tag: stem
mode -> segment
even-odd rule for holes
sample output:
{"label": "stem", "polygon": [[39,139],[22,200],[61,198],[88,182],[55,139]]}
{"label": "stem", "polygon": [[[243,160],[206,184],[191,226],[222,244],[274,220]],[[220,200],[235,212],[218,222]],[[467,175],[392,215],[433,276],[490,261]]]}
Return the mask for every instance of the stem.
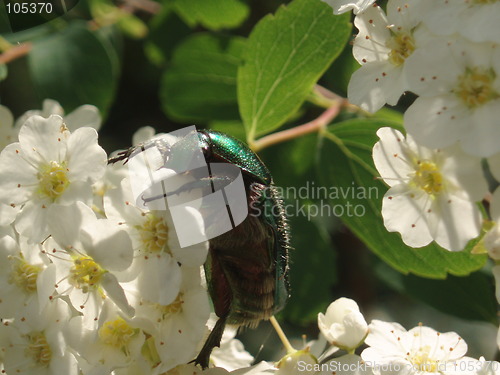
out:
{"label": "stem", "polygon": [[0,55],[0,63],[6,64],[23,56],[27,55],[30,51],[32,47],[32,43],[31,42],[27,42],[12,47],[7,50],[1,54]]}
{"label": "stem", "polygon": [[155,2],[151,0],[125,0],[126,5],[127,5],[138,10],[144,11],[144,12],[152,14],[157,14],[161,11],[162,7],[160,4]]}
{"label": "stem", "polygon": [[[32,42],[27,42],[20,44],[14,46],[7,42],[4,38],[0,37],[0,51],[5,51],[0,54],[0,64],[6,64],[11,62],[28,54],[32,48]],[[138,10],[152,14],[158,14],[161,10],[161,5],[151,0],[126,0],[124,11],[131,14]],[[93,20],[89,20],[88,24],[91,30],[97,30],[100,26]]]}
{"label": "stem", "polygon": [[292,346],[275,317],[271,316],[272,317],[268,320],[270,321],[283,344],[288,354],[291,354],[296,352],[297,350],[294,348]]}
{"label": "stem", "polygon": [[338,100],[318,117],[311,121],[293,128],[278,132],[261,138],[253,142],[250,147],[255,153],[274,144],[283,142],[289,140],[324,129],[331,121],[334,118],[338,115],[341,109],[345,104],[347,100],[343,99],[342,100]]}

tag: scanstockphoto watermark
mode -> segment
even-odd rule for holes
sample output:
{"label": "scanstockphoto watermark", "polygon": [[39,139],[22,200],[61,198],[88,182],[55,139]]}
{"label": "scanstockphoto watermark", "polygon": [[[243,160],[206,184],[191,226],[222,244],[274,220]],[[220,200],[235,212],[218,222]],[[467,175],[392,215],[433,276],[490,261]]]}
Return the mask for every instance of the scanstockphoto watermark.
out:
{"label": "scanstockphoto watermark", "polygon": [[[297,187],[282,187],[276,186],[270,187],[266,187],[266,191],[262,192],[262,187],[255,185],[250,186],[251,190],[270,196],[270,189],[274,189],[279,197],[283,198],[283,206],[284,214],[288,217],[296,217],[300,216],[305,217],[310,221],[313,217],[363,217],[366,213],[366,207],[369,200],[377,199],[379,195],[379,191],[377,187],[366,187],[356,186],[353,181],[350,186],[317,186],[314,181],[308,181],[303,186]],[[250,204],[250,215],[259,216],[263,214],[268,215],[279,216],[281,211],[280,207],[274,206],[266,206],[262,207],[258,201],[255,201]]]}
{"label": "scanstockphoto watermark", "polygon": [[346,373],[351,374],[373,373],[411,373],[418,373],[423,372],[436,373],[451,372],[460,373],[484,371],[485,374],[491,372],[497,372],[500,368],[500,364],[495,361],[431,361],[414,364],[407,362],[394,362],[382,363],[358,361],[351,362],[349,361],[338,361],[334,360],[329,362],[320,364],[312,364],[305,361],[297,361],[297,370],[301,372],[330,372],[336,374]]}

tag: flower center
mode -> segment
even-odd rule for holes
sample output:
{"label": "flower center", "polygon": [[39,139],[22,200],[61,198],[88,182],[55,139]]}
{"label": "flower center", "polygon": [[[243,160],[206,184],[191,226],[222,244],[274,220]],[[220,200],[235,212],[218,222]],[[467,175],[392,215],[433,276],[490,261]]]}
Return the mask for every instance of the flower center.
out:
{"label": "flower center", "polygon": [[80,289],[85,293],[97,289],[98,286],[103,275],[106,271],[99,266],[91,257],[86,256],[82,256],[75,259],[72,267],[70,271],[70,275],[69,282],[74,286]]}
{"label": "flower center", "polygon": [[32,293],[37,291],[37,279],[39,274],[42,270],[42,267],[29,264],[22,258],[18,258],[12,266],[10,276],[10,282],[16,285],[22,289],[27,293]]}
{"label": "flower center", "polygon": [[423,190],[430,195],[435,195],[440,193],[443,188],[443,177],[435,163],[427,161],[420,162],[420,160],[417,164],[417,168],[412,180],[415,185],[419,188]]}
{"label": "flower center", "polygon": [[168,228],[164,221],[162,217],[158,217],[151,213],[146,214],[146,219],[141,226],[136,226],[139,232],[140,238],[143,245],[142,249],[143,249],[147,252],[153,253],[160,252],[164,249],[168,241]]}
{"label": "flower center", "polygon": [[439,362],[429,357],[430,350],[430,346],[426,345],[428,346],[420,347],[416,353],[415,352],[408,356],[408,360],[412,363],[415,369],[419,371],[433,373],[437,373],[438,368],[439,366]]}
{"label": "flower center", "polygon": [[25,347],[25,352],[26,356],[33,358],[36,363],[44,367],[48,367],[50,363],[52,355],[51,349],[46,339],[45,335],[41,332],[33,332],[25,336],[30,341],[26,349]]}
{"label": "flower center", "polygon": [[68,170],[66,166],[66,161],[60,164],[55,161],[51,161],[48,165],[42,166],[38,174],[39,186],[39,193],[53,200],[60,196],[66,189],[70,183],[67,177]]}
{"label": "flower center", "polygon": [[183,297],[183,293],[181,291],[176,298],[171,304],[162,306],[161,307],[164,317],[176,314],[182,311],[182,306],[184,303]]}
{"label": "flower center", "polygon": [[100,338],[103,343],[118,349],[125,349],[128,345],[132,338],[136,334],[136,330],[129,325],[123,318],[119,318],[112,321],[105,322],[98,332]]}
{"label": "flower center", "polygon": [[456,95],[460,98],[465,105],[470,108],[474,108],[483,105],[488,102],[499,97],[499,94],[494,90],[493,83],[496,77],[495,72],[491,69],[486,69],[478,67],[467,68],[464,74],[458,77],[458,83],[457,87],[454,91]]}
{"label": "flower center", "polygon": [[415,49],[415,42],[413,36],[409,33],[403,32],[398,33],[394,33],[392,37],[386,42],[386,46],[391,49],[389,56],[389,60],[393,65],[398,66],[402,65],[408,57],[412,54]]}

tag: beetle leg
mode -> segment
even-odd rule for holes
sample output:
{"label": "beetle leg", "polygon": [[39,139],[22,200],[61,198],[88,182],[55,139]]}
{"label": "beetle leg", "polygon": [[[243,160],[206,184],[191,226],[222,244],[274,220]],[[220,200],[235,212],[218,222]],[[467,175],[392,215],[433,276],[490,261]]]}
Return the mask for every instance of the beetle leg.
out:
{"label": "beetle leg", "polygon": [[210,356],[212,351],[214,347],[220,347],[221,340],[226,324],[227,316],[218,319],[214,327],[203,346],[203,347],[197,357],[192,362],[200,366],[204,369],[208,368]]}

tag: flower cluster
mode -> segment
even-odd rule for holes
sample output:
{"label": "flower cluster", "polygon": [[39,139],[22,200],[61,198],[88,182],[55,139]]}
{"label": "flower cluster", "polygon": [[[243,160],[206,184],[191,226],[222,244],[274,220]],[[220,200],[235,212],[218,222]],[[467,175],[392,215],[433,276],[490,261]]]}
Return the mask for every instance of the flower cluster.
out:
{"label": "flower cluster", "polygon": [[[134,204],[129,177],[123,165],[107,165],[107,156],[97,142],[96,129],[88,127],[77,127],[70,131],[61,115],[43,117],[35,114],[27,117],[17,134],[18,141],[8,144],[0,154],[0,201],[16,210],[0,228],[0,371],[7,374],[129,375],[134,374],[154,375],[177,374],[242,375],[347,374],[382,375],[382,368],[390,368],[392,374],[461,373],[479,375],[500,373],[500,364],[466,357],[467,344],[454,332],[440,334],[431,328],[420,326],[408,331],[396,323],[388,323],[374,320],[369,325],[353,300],[342,298],[332,303],[324,314],[317,315],[321,338],[298,351],[288,346],[288,353],[277,363],[261,362],[252,366],[253,358],[234,337],[236,330],[226,329],[220,348],[213,350],[210,369],[202,370],[190,361],[195,357],[215,320],[211,314],[201,266],[205,261],[209,244],[205,242],[185,247],[180,246],[174,234],[174,226],[168,211],[147,210]],[[137,133],[134,140],[144,140],[154,135],[154,129],[146,128]],[[191,221],[203,229],[203,224],[197,211],[193,211]],[[354,352],[363,344],[370,346],[359,355]]]}
{"label": "flower cluster", "polygon": [[[195,358],[209,332],[210,305],[201,269],[207,255],[208,243],[204,242],[186,247],[180,247],[168,210],[148,210],[134,205],[128,168],[121,164],[107,165],[108,157],[97,141],[100,122],[97,109],[91,106],[84,106],[65,117],[57,102],[45,101],[43,111],[29,111],[14,123],[13,116],[5,107],[0,107],[2,134],[6,134],[0,158],[0,217],[0,370],[7,374],[162,374]],[[230,364],[246,367],[254,360],[234,337],[234,333],[223,340],[221,349],[214,351],[212,362],[232,370]],[[189,221],[202,232],[204,228],[200,213],[192,209]],[[147,138],[155,134],[150,127],[139,131],[134,140]]]}
{"label": "flower cluster", "polygon": [[[323,0],[332,6],[335,14],[353,10],[355,14],[354,24],[359,31],[354,41],[353,56],[361,66],[352,76],[348,88],[349,100],[372,114],[386,104],[396,105],[403,93],[412,92],[416,98],[404,113],[404,126],[407,136],[392,128],[381,128],[377,133],[380,139],[373,148],[373,160],[380,175],[389,188],[382,201],[382,214],[387,231],[400,233],[405,244],[416,249],[434,241],[447,250],[460,251],[483,231],[487,232],[474,248],[475,252],[487,252],[494,261],[493,274],[496,279],[497,298],[500,304],[500,190],[490,191],[484,173],[485,160],[494,179],[500,182],[500,128],[497,121],[500,116],[500,27],[497,21],[500,17],[500,1],[442,0],[388,0],[385,12],[372,1]],[[490,223],[481,213],[478,203],[484,199],[490,201]],[[489,187],[499,185],[490,182]],[[500,348],[500,332],[498,342]]]}
{"label": "flower cluster", "polygon": [[[455,332],[442,333],[421,324],[407,331],[399,323],[373,320],[368,325],[355,301],[345,298],[341,298],[330,304],[325,314],[318,314],[318,324],[321,333],[319,339],[308,344],[302,350],[291,350],[277,365],[280,374],[324,375],[336,374],[349,375],[424,375],[428,374],[457,375],[500,375],[500,363],[493,361],[486,361],[482,356],[479,360],[467,356],[467,343]],[[359,355],[355,353],[364,343],[364,348]]]}
{"label": "flower cluster", "polygon": [[500,16],[500,3],[494,1],[442,0],[389,0],[385,11],[371,1],[327,1],[337,14],[353,9],[356,14],[354,23],[359,31],[354,41],[353,56],[362,66],[352,75],[348,88],[349,100],[369,112],[375,112],[386,104],[396,105],[403,93],[411,92],[417,96],[404,114],[404,126],[407,136],[390,129],[379,129],[380,140],[373,149],[373,158],[381,177],[390,187],[383,200],[382,212],[386,229],[401,233],[403,241],[410,247],[422,247],[434,241],[444,248],[453,251],[463,250],[468,241],[479,236],[482,226],[482,218],[476,203],[487,196],[488,190],[481,163],[483,158],[487,158],[495,176],[500,154],[500,129],[497,124],[500,111],[500,74],[497,20]]}

